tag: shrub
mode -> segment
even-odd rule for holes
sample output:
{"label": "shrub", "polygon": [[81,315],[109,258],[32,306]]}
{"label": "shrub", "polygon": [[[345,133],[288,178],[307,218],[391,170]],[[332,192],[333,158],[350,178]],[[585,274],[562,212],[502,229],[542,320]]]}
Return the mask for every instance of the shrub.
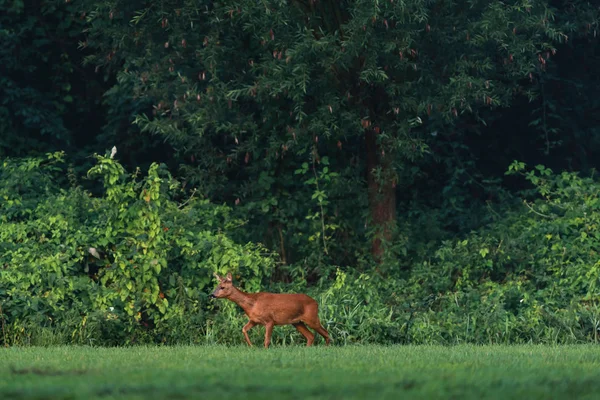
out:
{"label": "shrub", "polygon": [[522,174],[532,185],[533,189],[525,192],[522,206],[507,213],[491,225],[460,240],[445,242],[431,258],[416,265],[412,271],[410,283],[404,290],[406,296],[417,300],[427,296],[434,296],[435,300],[417,314],[410,334],[412,341],[419,343],[442,342],[446,343],[467,342],[486,343],[598,341],[600,323],[600,264],[598,260],[600,212],[600,184],[592,177],[582,177],[575,173],[556,174],[541,165],[526,173],[524,163],[513,163],[509,169],[508,174]]}
{"label": "shrub", "polygon": [[[237,285],[248,291],[305,292],[319,300],[321,321],[337,344],[362,343],[571,343],[598,340],[600,324],[599,200],[600,184],[592,177],[582,177],[575,173],[555,174],[541,166],[525,173],[525,166],[517,162],[510,167],[509,174],[523,174],[533,188],[522,193],[524,204],[497,214],[495,221],[467,236],[443,242],[433,254],[424,254],[407,272],[388,267],[385,275],[364,267],[323,266],[321,279],[309,286],[302,264],[284,267],[295,280],[287,283],[273,281],[274,262],[259,243],[239,244],[231,239],[244,221],[234,220],[230,209],[186,193],[162,165],[152,164],[144,177],[137,171],[130,175],[111,157],[96,156],[97,163],[88,173],[90,179],[100,179],[103,190],[95,196],[81,189],[59,152],[42,159],[3,160],[0,171],[0,299],[4,326],[3,343],[16,344],[88,343],[110,345],[151,342],[243,344],[241,330],[247,319],[238,307],[229,301],[208,302],[213,272],[233,271]],[[303,339],[291,326],[274,330],[273,343],[304,343]],[[259,344],[265,329],[252,329],[252,340]]]}
{"label": "shrub", "polygon": [[180,339],[206,325],[206,314],[212,308],[206,298],[212,288],[212,273],[230,271],[238,273],[246,290],[258,290],[262,279],[272,266],[271,260],[260,245],[248,243],[243,245],[232,242],[227,233],[243,222],[230,219],[228,207],[214,205],[193,195],[184,201],[177,200],[183,193],[179,185],[161,165],[152,164],[146,176],[127,173],[117,161],[109,157],[96,156],[97,164],[88,172],[91,179],[102,179],[104,190],[100,196],[94,196],[76,186],[61,189],[60,178],[66,174],[63,154],[55,153],[43,159],[4,160],[0,172],[0,296],[6,327],[6,341],[12,344],[34,342],[52,331],[58,332],[70,342],[111,344]]}

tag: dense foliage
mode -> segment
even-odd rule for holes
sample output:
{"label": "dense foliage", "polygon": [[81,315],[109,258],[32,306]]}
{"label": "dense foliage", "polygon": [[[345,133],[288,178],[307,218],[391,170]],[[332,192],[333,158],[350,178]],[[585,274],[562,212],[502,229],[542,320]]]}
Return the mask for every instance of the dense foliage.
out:
{"label": "dense foliage", "polygon": [[204,328],[207,292],[212,287],[211,272],[234,270],[244,275],[245,288],[258,291],[262,277],[269,268],[268,258],[262,257],[260,246],[252,244],[239,245],[231,241],[226,234],[241,222],[231,219],[227,207],[212,206],[205,200],[192,197],[180,203],[172,198],[178,195],[179,186],[161,166],[153,164],[145,177],[125,173],[123,167],[111,158],[98,156],[98,163],[88,172],[91,177],[99,177],[104,189],[103,197],[94,197],[71,182],[70,188],[61,188],[52,175],[65,174],[61,154],[50,154],[47,160],[36,159],[4,162],[1,172],[2,220],[0,231],[1,254],[0,289],[11,343],[27,341],[30,329],[52,327],[69,331],[73,340],[115,343],[135,341],[142,327],[149,328],[154,339],[168,340],[183,334],[180,330]]}
{"label": "dense foliage", "polygon": [[[409,1],[405,2],[342,1],[307,4],[301,1],[274,1],[266,3],[242,1],[224,3],[173,1],[151,6],[144,1],[82,2],[90,25],[86,45],[98,51],[85,60],[105,68],[117,68],[118,85],[131,87],[135,98],[149,100],[153,111],[138,115],[135,123],[146,131],[162,136],[186,162],[182,172],[210,198],[239,203],[239,212],[252,221],[249,238],[259,233],[277,248],[286,264],[311,257],[312,263],[357,263],[356,254],[348,254],[348,240],[361,247],[372,237],[372,254],[380,262],[386,241],[397,240],[393,254],[407,251],[402,229],[394,240],[397,204],[412,200],[407,190],[422,180],[428,163],[417,165],[433,146],[458,133],[455,143],[462,142],[454,123],[465,114],[476,121],[485,119],[480,110],[508,106],[517,92],[532,96],[547,62],[567,37],[553,20],[555,12],[545,1],[509,4],[488,1],[458,2]],[[302,166],[300,180],[291,174]],[[359,214],[350,204],[359,201]]]}
{"label": "dense foliage", "polygon": [[[213,272],[231,270],[245,290],[304,291],[319,299],[323,319],[337,343],[571,342],[597,340],[600,326],[597,254],[598,150],[598,89],[600,7],[585,0],[456,1],[282,0],[224,2],[172,0],[151,3],[135,0],[0,0],[0,142],[0,313],[4,343],[77,342],[83,343],[206,342],[239,343],[244,318],[232,303],[208,301]],[[274,340],[281,342],[297,335],[292,328],[274,331]]]}
{"label": "dense foliage", "polygon": [[[216,342],[236,342],[243,317],[227,302],[216,328],[210,325],[212,304],[206,298],[212,286],[211,272],[234,270],[246,290],[278,286],[267,279],[274,264],[259,245],[238,245],[227,236],[244,222],[232,219],[229,208],[192,197],[179,203],[179,186],[164,169],[154,163],[144,178],[128,174],[112,158],[99,156],[89,175],[100,177],[105,189],[102,197],[94,197],[71,182],[71,188],[62,190],[58,184],[64,172],[61,154],[50,154],[47,159],[5,160],[0,176],[2,204],[0,292],[7,325],[4,339],[16,344],[38,339],[44,329],[61,331],[65,341],[115,343],[144,341],[203,342],[208,334]],[[537,200],[529,200],[500,216],[495,222],[461,240],[444,242],[431,258],[416,264],[405,279],[393,279],[338,268],[334,283],[323,281],[310,291],[320,301],[322,318],[339,342],[481,343],[597,341],[600,321],[600,269],[597,262],[600,182],[571,173],[554,174],[547,168],[540,166],[524,175],[536,187]],[[284,285],[283,290],[308,290],[300,283]],[[514,163],[508,172],[519,173],[526,167],[521,163]],[[291,330],[281,330],[275,337],[290,335]]]}

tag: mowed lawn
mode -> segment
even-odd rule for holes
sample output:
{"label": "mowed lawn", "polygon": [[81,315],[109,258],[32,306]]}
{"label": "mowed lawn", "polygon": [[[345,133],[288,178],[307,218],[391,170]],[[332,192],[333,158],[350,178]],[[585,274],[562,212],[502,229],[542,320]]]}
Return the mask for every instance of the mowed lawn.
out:
{"label": "mowed lawn", "polygon": [[0,399],[253,399],[546,399],[600,399],[600,346],[460,346],[450,347],[428,346],[373,346],[319,347],[273,347],[267,351],[261,348],[204,346],[104,348],[84,347],[18,348],[0,349]]}

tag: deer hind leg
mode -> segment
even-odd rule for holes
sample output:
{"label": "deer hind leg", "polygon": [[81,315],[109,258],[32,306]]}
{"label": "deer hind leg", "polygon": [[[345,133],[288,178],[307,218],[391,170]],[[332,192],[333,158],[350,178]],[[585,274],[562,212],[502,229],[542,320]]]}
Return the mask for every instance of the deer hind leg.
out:
{"label": "deer hind leg", "polygon": [[324,337],[326,345],[329,345],[330,341],[329,335],[327,331],[322,326],[319,319],[318,314],[318,305],[315,303],[306,311],[302,320],[306,325],[314,330],[319,334]]}
{"label": "deer hind leg", "polygon": [[325,338],[326,345],[329,345],[330,340],[328,332],[323,328],[318,317],[317,311],[315,308],[314,313],[310,314],[307,318],[303,320],[303,322],[318,333]]}
{"label": "deer hind leg", "polygon": [[267,348],[269,347],[271,339],[272,331],[273,331],[274,323],[272,322],[265,324],[265,336],[264,347]]}
{"label": "deer hind leg", "polygon": [[319,320],[317,318],[317,320],[313,322],[305,321],[308,326],[313,329],[318,333],[325,338],[325,341],[326,345],[329,345],[330,341],[329,335],[327,331],[322,326]]}
{"label": "deer hind leg", "polygon": [[308,329],[304,323],[300,322],[292,324],[296,329],[299,332],[307,339],[307,347],[312,345],[314,340],[314,334],[308,330]]}
{"label": "deer hind leg", "polygon": [[247,332],[251,329],[256,325],[256,323],[252,321],[250,321],[243,327],[242,331],[244,335],[246,341],[248,345],[252,347],[253,346],[251,342]]}

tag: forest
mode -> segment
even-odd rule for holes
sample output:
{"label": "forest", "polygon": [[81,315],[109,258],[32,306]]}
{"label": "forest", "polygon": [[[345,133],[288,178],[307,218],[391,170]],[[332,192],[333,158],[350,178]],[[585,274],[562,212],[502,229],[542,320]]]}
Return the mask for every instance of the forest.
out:
{"label": "forest", "polygon": [[[600,4],[593,0],[211,0],[0,0],[0,345],[59,344],[240,344],[246,319],[237,305],[208,298],[216,284],[213,274],[233,273],[235,285],[248,292],[307,293],[319,301],[321,320],[335,344],[435,344],[598,343],[600,332],[600,182],[596,171],[600,162]],[[292,326],[273,331],[273,344],[302,342]]]}

